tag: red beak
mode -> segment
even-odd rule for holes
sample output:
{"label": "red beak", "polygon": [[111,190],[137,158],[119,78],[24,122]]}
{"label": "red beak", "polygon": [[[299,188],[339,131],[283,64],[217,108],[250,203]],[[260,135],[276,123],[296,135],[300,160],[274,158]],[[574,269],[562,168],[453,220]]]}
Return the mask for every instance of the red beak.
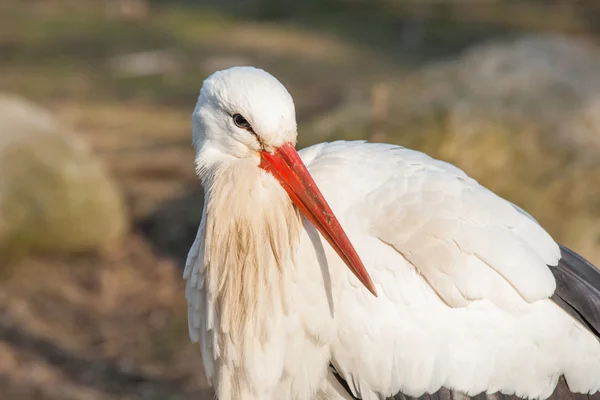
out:
{"label": "red beak", "polygon": [[266,171],[270,172],[280,183],[289,195],[292,201],[304,215],[319,231],[354,274],[373,295],[377,296],[376,290],[372,281],[360,258],[342,228],[292,144],[286,143],[278,148],[272,153],[261,151],[261,162],[259,166]]}

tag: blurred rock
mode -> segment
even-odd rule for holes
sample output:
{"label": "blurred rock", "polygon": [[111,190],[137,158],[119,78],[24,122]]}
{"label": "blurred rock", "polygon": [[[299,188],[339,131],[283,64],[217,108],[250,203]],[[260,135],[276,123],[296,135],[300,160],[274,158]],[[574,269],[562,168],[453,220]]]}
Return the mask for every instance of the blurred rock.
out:
{"label": "blurred rock", "polygon": [[48,112],[18,97],[0,94],[0,256],[0,260],[11,254],[34,250],[49,251],[83,251],[101,249],[117,240],[125,231],[127,219],[123,202],[115,185],[108,177],[102,167],[81,139],[64,131]]}
{"label": "blurred rock", "polygon": [[386,110],[378,110],[367,97],[351,101],[337,112],[317,121],[311,128],[323,141],[344,138],[360,139],[369,137],[373,140],[391,142],[419,150],[457,165],[486,186],[530,212],[559,240],[580,252],[596,264],[600,266],[600,50],[589,43],[555,36],[531,36],[511,41],[492,42],[469,49],[459,59],[430,66],[410,76],[385,82],[387,101],[383,102]]}

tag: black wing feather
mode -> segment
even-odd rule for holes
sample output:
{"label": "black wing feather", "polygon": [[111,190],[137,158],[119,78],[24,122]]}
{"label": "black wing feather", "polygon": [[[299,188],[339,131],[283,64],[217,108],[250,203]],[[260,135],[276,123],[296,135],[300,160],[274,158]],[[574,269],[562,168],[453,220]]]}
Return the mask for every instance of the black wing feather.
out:
{"label": "black wing feather", "polygon": [[596,336],[600,338],[600,271],[581,256],[566,247],[561,245],[560,247],[562,256],[557,266],[549,266],[556,280],[557,287],[552,299],[568,313],[589,328]]}

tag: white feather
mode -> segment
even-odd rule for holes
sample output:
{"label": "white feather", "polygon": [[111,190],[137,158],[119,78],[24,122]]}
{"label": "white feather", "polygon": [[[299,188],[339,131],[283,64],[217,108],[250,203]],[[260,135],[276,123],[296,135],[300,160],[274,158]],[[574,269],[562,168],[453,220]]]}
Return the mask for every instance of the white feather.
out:
{"label": "white feather", "polygon": [[[205,370],[220,399],[348,399],[328,368],[331,362],[355,394],[363,399],[382,399],[399,391],[415,397],[445,387],[471,394],[499,392],[533,398],[545,398],[551,394],[559,377],[564,374],[572,391],[586,393],[600,389],[600,341],[549,299],[557,285],[547,265],[556,265],[561,254],[557,245],[536,221],[521,209],[490,192],[454,166],[398,146],[352,142],[323,143],[300,151],[302,158],[375,282],[379,297],[370,294],[309,222],[298,220],[276,179],[258,169],[257,149],[296,141],[292,101],[284,87],[263,71],[237,67],[207,79],[194,114],[194,142],[198,150],[197,167],[207,195],[202,221],[184,271],[191,340],[200,341]],[[251,133],[235,128],[229,118],[240,109],[256,129]],[[250,257],[235,265],[230,257],[248,253]],[[240,299],[227,288],[240,288]],[[239,226],[238,221],[248,221],[249,227]],[[236,327],[234,315],[243,315]]]}
{"label": "white feather", "polygon": [[[336,142],[314,146],[301,153],[311,173],[363,259],[379,291],[379,298],[370,297],[330,248],[326,247],[328,265],[332,274],[337,335],[331,346],[334,360],[342,375],[363,398],[378,394],[391,395],[400,390],[415,397],[443,386],[473,394],[499,391],[533,397],[545,397],[551,394],[560,375],[564,373],[572,390],[595,391],[600,387],[600,345],[597,339],[547,298],[554,292],[555,282],[546,264],[557,265],[559,247],[541,227],[511,205],[457,171],[420,153],[398,147],[356,142]],[[437,196],[426,194],[437,187]]]}

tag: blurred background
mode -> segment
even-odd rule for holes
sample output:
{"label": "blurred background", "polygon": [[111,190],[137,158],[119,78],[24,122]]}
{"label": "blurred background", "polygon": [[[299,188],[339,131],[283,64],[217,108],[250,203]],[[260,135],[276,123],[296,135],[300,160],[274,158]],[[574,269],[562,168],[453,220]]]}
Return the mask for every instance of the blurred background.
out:
{"label": "blurred background", "polygon": [[596,1],[556,0],[322,0],[186,0],[0,0],[0,399],[210,399],[197,346],[189,344],[182,267],[202,214],[202,192],[194,173],[190,116],[203,79],[214,71],[235,65],[252,65],[266,69],[280,79],[296,99],[300,147],[341,138],[391,142],[414,148],[455,164],[493,190],[529,211],[558,239],[600,266],[600,49],[600,5]]}

